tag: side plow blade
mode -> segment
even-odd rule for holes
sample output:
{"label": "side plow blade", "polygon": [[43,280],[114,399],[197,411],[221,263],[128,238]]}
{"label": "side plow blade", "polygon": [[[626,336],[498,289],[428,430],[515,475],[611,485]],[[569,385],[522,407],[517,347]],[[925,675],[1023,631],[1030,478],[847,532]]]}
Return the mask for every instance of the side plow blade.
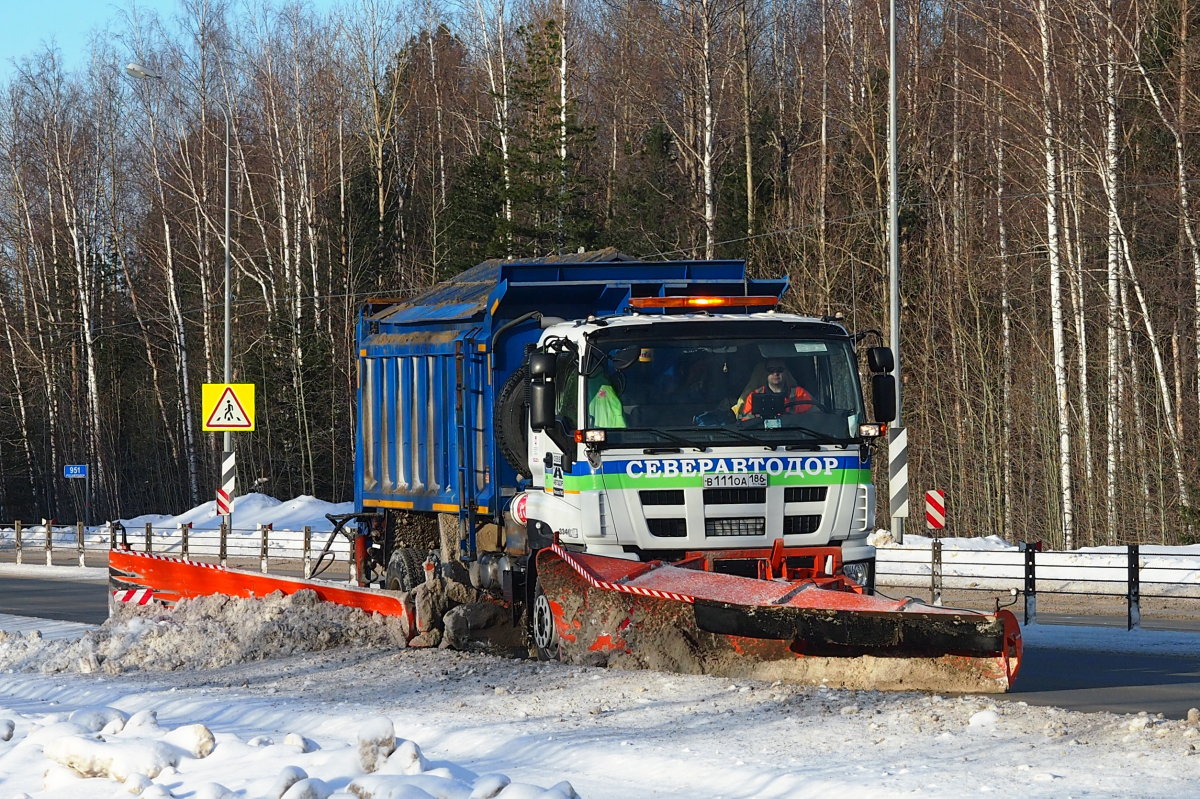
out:
{"label": "side plow blade", "polygon": [[410,608],[395,594],[313,580],[272,576],[171,557],[126,550],[112,549],[109,554],[109,582],[114,600],[144,604],[151,599],[172,605],[181,599],[217,595],[245,598],[263,597],[277,591],[290,595],[305,590],[314,591],[320,599],[382,615],[406,617],[410,630],[414,627]]}
{"label": "side plow blade", "polygon": [[912,599],[896,600],[819,587],[814,581],[761,580],[655,563],[640,563],[567,552],[557,546],[538,555],[538,581],[547,598],[558,634],[560,658],[572,662],[870,689],[989,693],[1007,692],[1019,670],[1022,651],[1021,632],[1015,617],[1005,610],[994,613],[935,607]]}

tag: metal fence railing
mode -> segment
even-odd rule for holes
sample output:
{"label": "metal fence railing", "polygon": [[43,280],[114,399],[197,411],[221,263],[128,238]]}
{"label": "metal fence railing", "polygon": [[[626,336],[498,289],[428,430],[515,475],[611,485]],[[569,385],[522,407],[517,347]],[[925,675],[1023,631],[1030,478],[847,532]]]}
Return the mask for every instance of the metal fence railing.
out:
{"label": "metal fence railing", "polygon": [[33,526],[18,522],[0,528],[0,563],[94,566],[105,565],[109,549],[119,547],[242,568],[255,568],[265,573],[271,570],[335,579],[355,577],[349,540],[344,536],[306,526],[298,530],[275,530],[272,525],[257,525],[252,528],[198,528],[185,524],[164,527],[150,524],[129,528],[118,522],[86,530],[83,524],[60,525],[47,521]]}
{"label": "metal fence railing", "polygon": [[1024,623],[1035,623],[1039,595],[1105,597],[1123,599],[1128,629],[1141,626],[1142,600],[1153,599],[1191,601],[1200,600],[1200,554],[1192,548],[1132,545],[1066,552],[1043,551],[1040,542],[1023,542],[1018,548],[1001,550],[951,549],[935,538],[929,548],[882,548],[877,551],[877,583],[884,586],[928,588],[934,602],[939,602],[945,590],[1017,593],[1023,598]]}
{"label": "metal fence railing", "polygon": [[[988,592],[995,595],[1016,593],[1022,599],[1025,624],[1036,622],[1039,596],[1103,597],[1122,600],[1128,629],[1140,626],[1143,600],[1193,601],[1200,616],[1200,553],[1191,548],[1135,545],[1066,552],[1043,551],[1040,542],[1021,543],[1016,549],[963,549],[946,547],[938,538],[927,548],[878,548],[876,578],[881,588],[927,588],[934,603],[940,603],[944,591]],[[128,548],[241,568],[356,581],[351,542],[347,536],[305,527],[298,530],[275,530],[271,524],[248,528],[194,528],[190,525],[125,527],[117,521],[95,529],[46,521],[33,525],[0,525],[0,562],[54,565],[103,566],[110,546]]]}

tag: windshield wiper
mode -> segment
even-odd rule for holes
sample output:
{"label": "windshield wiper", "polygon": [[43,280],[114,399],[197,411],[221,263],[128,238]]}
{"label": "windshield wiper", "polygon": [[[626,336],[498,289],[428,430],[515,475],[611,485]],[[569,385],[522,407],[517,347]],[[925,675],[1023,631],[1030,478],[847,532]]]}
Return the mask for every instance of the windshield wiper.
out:
{"label": "windshield wiper", "polygon": [[761,446],[767,449],[774,449],[774,446],[756,437],[741,431],[725,427],[716,426],[703,428],[704,432],[718,432],[728,434],[729,436]]}
{"label": "windshield wiper", "polygon": [[694,449],[699,452],[703,452],[705,448],[693,442],[674,434],[660,428],[625,428],[629,432],[648,432],[659,436],[682,446]]}
{"label": "windshield wiper", "polygon": [[[853,443],[853,439],[847,438],[836,437],[829,434],[820,432],[804,426],[790,426],[784,429],[791,431],[797,431],[811,435],[818,443],[839,444],[844,444]],[[806,447],[803,445],[789,445],[785,447],[785,451],[798,450]]]}

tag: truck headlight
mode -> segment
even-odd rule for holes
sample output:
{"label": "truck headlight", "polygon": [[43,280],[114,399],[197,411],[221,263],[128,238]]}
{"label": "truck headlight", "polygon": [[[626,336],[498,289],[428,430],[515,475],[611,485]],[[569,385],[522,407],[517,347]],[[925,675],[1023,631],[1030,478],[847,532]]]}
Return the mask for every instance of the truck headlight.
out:
{"label": "truck headlight", "polygon": [[886,434],[888,425],[879,423],[865,423],[859,425],[858,430],[859,437],[865,439],[871,439],[878,438]]}
{"label": "truck headlight", "polygon": [[867,593],[874,593],[874,561],[858,561],[845,563],[844,562],[842,570],[846,577],[863,587]]}

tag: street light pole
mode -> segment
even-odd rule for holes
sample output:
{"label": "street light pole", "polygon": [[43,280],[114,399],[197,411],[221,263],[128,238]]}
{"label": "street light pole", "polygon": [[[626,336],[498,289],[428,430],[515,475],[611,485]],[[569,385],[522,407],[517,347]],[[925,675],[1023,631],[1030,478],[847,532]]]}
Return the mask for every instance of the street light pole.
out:
{"label": "street light pole", "polygon": [[[231,252],[230,248],[231,212],[230,168],[231,164],[231,148],[230,143],[231,127],[229,114],[222,109],[225,124],[224,135],[225,152],[224,197],[224,366],[223,379],[226,386],[232,382],[231,289]],[[226,529],[232,531],[233,521],[233,498],[236,488],[236,463],[232,440],[232,432],[227,429],[223,433],[223,453],[221,471],[222,486],[228,494],[228,512],[226,520]]]}
{"label": "street light pole", "polygon": [[[223,379],[226,386],[232,382],[231,274],[231,253],[230,242],[231,220],[231,120],[228,111],[222,109],[224,128],[225,163],[224,186],[224,358]],[[231,430],[226,429],[223,433],[223,448],[220,471],[219,497],[223,490],[228,510],[225,520],[226,528],[231,530],[233,521],[233,499],[236,488],[236,472]],[[128,75],[143,80],[163,80],[163,76],[149,70],[137,63],[130,63],[124,68]]]}
{"label": "street light pole", "polygon": [[897,542],[903,542],[905,519],[908,515],[908,502],[906,437],[902,421],[902,393],[900,337],[900,289],[899,266],[898,199],[897,68],[897,17],[896,0],[889,0],[889,73],[888,96],[888,165],[889,187],[888,210],[889,315],[890,343],[894,356],[895,394],[896,412],[889,438],[889,493],[893,535]]}

